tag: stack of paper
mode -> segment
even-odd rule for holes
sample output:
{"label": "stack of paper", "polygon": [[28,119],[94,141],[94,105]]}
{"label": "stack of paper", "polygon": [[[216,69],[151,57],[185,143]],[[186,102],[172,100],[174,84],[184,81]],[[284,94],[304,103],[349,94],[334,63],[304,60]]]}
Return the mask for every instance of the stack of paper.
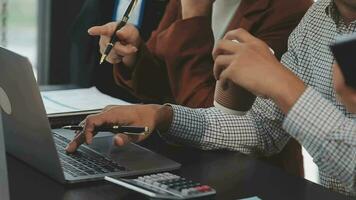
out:
{"label": "stack of paper", "polygon": [[55,117],[77,115],[90,114],[98,112],[104,108],[109,105],[130,105],[130,103],[109,96],[101,93],[97,88],[93,87],[91,88],[81,89],[65,90],[51,91],[47,91],[41,92],[41,94],[45,107],[48,117]]}

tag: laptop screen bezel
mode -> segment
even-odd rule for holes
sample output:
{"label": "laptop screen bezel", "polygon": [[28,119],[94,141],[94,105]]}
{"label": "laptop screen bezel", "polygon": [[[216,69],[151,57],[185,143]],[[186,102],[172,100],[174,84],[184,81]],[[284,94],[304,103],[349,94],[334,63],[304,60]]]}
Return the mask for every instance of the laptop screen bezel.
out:
{"label": "laptop screen bezel", "polygon": [[2,112],[0,107],[0,199],[3,200],[10,200],[9,188],[8,177],[7,167],[6,154],[5,148],[4,133],[2,119]]}

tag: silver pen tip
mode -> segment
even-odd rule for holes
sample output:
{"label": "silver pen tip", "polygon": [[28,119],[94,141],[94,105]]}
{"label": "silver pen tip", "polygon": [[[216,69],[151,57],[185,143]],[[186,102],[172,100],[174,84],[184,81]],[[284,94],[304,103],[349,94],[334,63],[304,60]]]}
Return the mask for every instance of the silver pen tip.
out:
{"label": "silver pen tip", "polygon": [[103,54],[101,57],[100,62],[101,65],[105,60],[107,56],[108,55]]}

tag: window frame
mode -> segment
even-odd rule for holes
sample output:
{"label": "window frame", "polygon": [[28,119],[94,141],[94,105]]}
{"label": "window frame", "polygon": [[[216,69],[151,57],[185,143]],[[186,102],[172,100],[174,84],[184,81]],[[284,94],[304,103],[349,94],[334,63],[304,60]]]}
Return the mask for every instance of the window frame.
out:
{"label": "window frame", "polygon": [[37,64],[38,76],[38,83],[41,85],[48,85],[49,83],[50,61],[50,50],[51,28],[51,4],[52,4],[51,0],[41,1],[43,0],[38,0],[38,47],[37,49],[38,53],[37,60],[38,66]]}

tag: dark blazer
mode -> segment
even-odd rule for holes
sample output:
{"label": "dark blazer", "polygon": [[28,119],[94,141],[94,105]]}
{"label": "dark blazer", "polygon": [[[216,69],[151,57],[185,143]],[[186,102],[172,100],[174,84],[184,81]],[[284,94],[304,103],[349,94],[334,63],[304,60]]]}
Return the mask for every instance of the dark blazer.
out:
{"label": "dark blazer", "polygon": [[[161,103],[173,103],[195,108],[212,106],[214,97],[215,81],[213,74],[213,60],[211,55],[214,44],[214,39],[211,27],[211,19],[207,17],[197,17],[182,21],[180,0],[171,0],[167,7],[166,12],[158,28],[152,35],[146,45],[142,45],[139,51],[139,59],[135,66],[129,71],[121,64],[114,66],[115,75],[117,83],[126,89],[142,101]],[[274,50],[279,59],[287,49],[287,41],[290,34],[300,21],[313,2],[312,0],[242,0],[240,5],[227,30],[243,28],[264,41]],[[303,169],[301,147],[295,140],[291,140],[281,153],[268,159],[272,163],[282,167],[293,175],[303,175]]]}
{"label": "dark blazer", "polygon": [[[96,86],[103,92],[123,99],[135,101],[133,100],[136,99],[125,90],[118,87],[113,78],[112,66],[106,63],[101,66],[98,63],[100,56],[98,43],[99,39],[98,37],[92,37],[88,35],[87,31],[91,26],[102,25],[112,21],[112,18],[115,7],[115,0],[88,0],[84,3],[83,7],[71,29],[71,47],[70,52],[71,56],[70,60],[71,80],[71,84],[76,84],[82,87]],[[140,32],[143,39],[146,40],[150,37],[152,31],[156,29],[164,13],[168,0],[146,0],[142,25]]]}

